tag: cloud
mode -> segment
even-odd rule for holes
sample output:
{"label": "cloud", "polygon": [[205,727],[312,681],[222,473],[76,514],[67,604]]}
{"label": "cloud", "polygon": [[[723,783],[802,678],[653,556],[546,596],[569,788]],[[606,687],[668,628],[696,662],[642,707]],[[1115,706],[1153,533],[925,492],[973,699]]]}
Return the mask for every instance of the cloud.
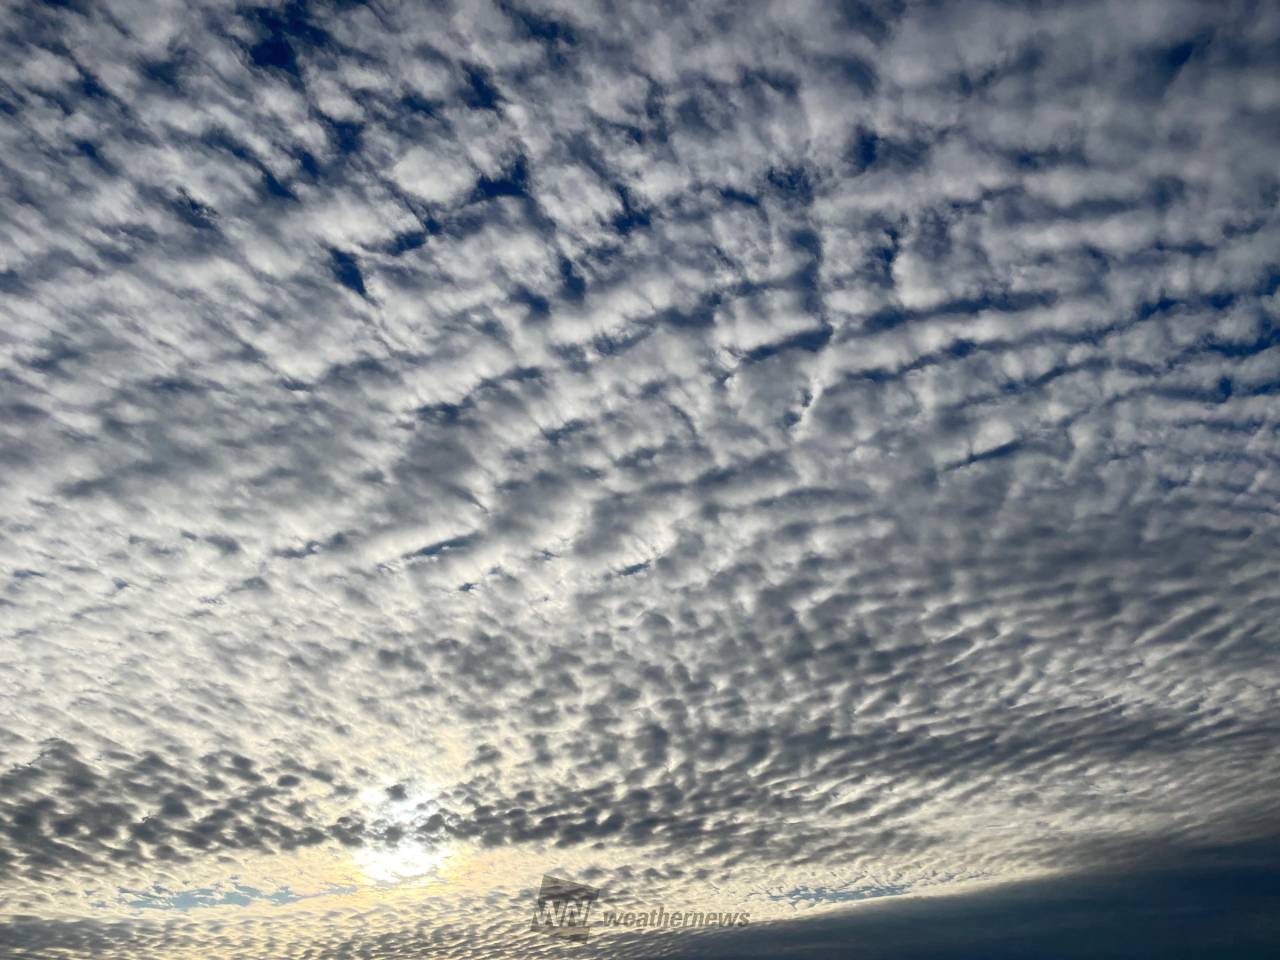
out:
{"label": "cloud", "polygon": [[[1275,12],[1264,4],[772,4],[751,15],[726,4],[134,5],[7,5],[3,17],[0,432],[0,828],[7,934],[30,955],[238,956],[538,954],[525,913],[542,872],[586,878],[619,900],[682,899],[777,921],[863,895],[941,895],[968,881],[1117,885],[1136,848],[1241,848],[1268,834],[1275,785],[1277,292]],[[874,920],[816,919],[842,943]],[[798,956],[831,949],[796,932]]]}

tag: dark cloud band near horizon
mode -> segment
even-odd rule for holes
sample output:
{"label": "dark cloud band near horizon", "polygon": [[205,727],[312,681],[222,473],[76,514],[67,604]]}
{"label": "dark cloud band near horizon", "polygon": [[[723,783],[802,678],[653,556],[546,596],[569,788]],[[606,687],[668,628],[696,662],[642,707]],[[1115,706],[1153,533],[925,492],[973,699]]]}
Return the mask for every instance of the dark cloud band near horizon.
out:
{"label": "dark cloud band near horizon", "polygon": [[[664,901],[753,918],[744,932],[599,933],[591,947],[620,956],[1146,956],[1266,956],[1274,941],[1280,685],[1280,405],[1280,4],[1242,1],[691,3],[15,2],[0,11],[0,957],[24,958],[558,957],[563,946],[528,927],[544,873],[594,885],[620,911]],[[1176,916],[1151,940],[1120,936]]]}

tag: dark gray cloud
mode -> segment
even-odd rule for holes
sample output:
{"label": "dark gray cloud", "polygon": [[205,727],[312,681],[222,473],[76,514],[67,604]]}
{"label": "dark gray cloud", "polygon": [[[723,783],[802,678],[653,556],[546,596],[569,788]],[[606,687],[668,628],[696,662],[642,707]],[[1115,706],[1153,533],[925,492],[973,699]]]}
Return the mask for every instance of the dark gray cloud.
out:
{"label": "dark gray cloud", "polygon": [[[1136,885],[1135,916],[1159,903],[1149,850],[1254,849],[1267,867],[1277,779],[1277,465],[1280,15],[1271,4],[1240,2],[717,4],[143,4],[8,4],[0,15],[0,230],[0,667],[0,924],[35,956],[280,956],[539,955],[524,915],[542,871],[587,878],[620,903],[665,900],[752,910],[762,923],[862,899],[942,894],[971,881]],[[859,914],[772,927],[800,956],[830,955],[874,920]],[[678,942],[672,957],[747,949],[727,935]],[[976,911],[1036,910],[997,896]]]}

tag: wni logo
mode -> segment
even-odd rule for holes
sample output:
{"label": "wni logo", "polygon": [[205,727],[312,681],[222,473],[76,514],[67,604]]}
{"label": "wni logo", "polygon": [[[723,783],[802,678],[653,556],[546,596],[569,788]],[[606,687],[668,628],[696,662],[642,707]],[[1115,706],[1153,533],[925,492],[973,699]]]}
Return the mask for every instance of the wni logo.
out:
{"label": "wni logo", "polygon": [[589,934],[588,921],[591,908],[599,898],[599,889],[549,875],[543,875],[533,917],[532,930],[567,939],[585,941]]}

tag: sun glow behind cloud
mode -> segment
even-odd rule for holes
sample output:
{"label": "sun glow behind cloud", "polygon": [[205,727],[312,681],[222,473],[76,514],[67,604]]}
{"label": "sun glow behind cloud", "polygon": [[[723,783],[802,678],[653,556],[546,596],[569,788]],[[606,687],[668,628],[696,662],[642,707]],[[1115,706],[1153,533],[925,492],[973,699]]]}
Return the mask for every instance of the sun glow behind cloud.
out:
{"label": "sun glow behind cloud", "polygon": [[379,839],[360,845],[352,853],[353,858],[366,878],[379,884],[394,885],[432,875],[451,855],[449,844],[425,842],[416,835],[439,810],[429,790],[423,787],[408,789],[392,787],[396,794],[389,797],[387,788],[364,790],[359,797],[366,806],[370,820],[380,824]]}

